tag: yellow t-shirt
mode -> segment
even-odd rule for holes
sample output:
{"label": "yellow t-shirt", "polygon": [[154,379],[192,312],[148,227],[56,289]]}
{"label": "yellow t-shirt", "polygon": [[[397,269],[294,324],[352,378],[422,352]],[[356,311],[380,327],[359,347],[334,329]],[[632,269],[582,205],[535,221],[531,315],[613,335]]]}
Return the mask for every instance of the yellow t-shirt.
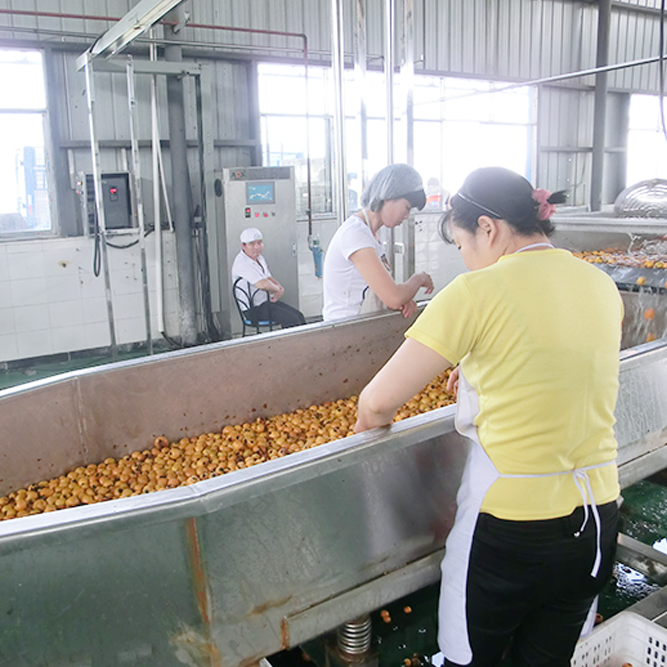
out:
{"label": "yellow t-shirt", "polygon": [[[559,248],[506,255],[490,267],[460,275],[435,296],[406,335],[430,347],[453,364],[460,363],[462,372],[478,396],[479,411],[474,420],[479,440],[500,474],[539,474],[565,471],[615,460],[617,447],[613,431],[615,406],[618,389],[619,354],[623,305],[616,286],[605,273]],[[481,509],[505,520],[538,520],[568,515],[583,502],[570,474],[538,478],[500,478],[490,487]],[[620,492],[615,463],[588,471],[597,505],[614,500]]]}

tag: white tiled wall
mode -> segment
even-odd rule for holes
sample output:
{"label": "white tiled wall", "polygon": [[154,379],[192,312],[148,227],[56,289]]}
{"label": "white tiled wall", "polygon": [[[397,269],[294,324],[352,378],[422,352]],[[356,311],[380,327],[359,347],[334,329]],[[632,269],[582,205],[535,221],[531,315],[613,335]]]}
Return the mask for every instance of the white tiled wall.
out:
{"label": "white tiled wall", "polygon": [[438,212],[420,212],[415,215],[415,271],[425,271],[430,274],[434,284],[434,295],[458,275],[467,271],[460,254],[455,245],[446,243],[441,239],[439,232],[439,221],[442,214]]}
{"label": "white tiled wall", "polygon": [[[111,343],[104,275],[95,276],[93,270],[94,245],[92,238],[63,238],[0,242],[0,362],[107,346]],[[125,250],[108,247],[116,341],[121,344],[146,341],[146,335],[140,248],[138,244]],[[173,235],[166,232],[163,236],[164,284],[165,292],[164,309],[167,332],[178,336],[178,294]],[[152,336],[160,338],[156,314],[155,235],[146,238],[146,251]],[[136,238],[125,236],[118,240],[118,246],[128,243]]]}

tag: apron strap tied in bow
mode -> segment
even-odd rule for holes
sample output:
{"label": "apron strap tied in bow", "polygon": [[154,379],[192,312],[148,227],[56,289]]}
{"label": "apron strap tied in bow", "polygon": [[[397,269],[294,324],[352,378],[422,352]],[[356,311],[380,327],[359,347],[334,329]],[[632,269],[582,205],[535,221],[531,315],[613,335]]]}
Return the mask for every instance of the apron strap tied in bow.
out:
{"label": "apron strap tied in bow", "polygon": [[[591,577],[596,577],[599,571],[601,560],[601,546],[600,542],[601,536],[601,523],[599,513],[594,498],[589,476],[583,469],[575,469],[572,472],[574,482],[583,500],[584,517],[581,527],[573,535],[578,538],[582,533],[588,521],[589,515],[589,504],[595,521],[596,527],[596,555],[593,567],[591,573]],[[581,485],[583,481],[585,486]]]}
{"label": "apron strap tied in bow", "polygon": [[601,561],[601,522],[589,477],[587,473],[588,470],[599,468],[614,464],[616,460],[570,470],[551,473],[535,474],[500,474],[499,476],[503,478],[536,478],[549,477],[567,474],[571,474],[575,485],[581,496],[584,514],[583,522],[578,530],[573,534],[576,539],[582,534],[587,524],[590,514],[592,514],[596,525],[596,554],[591,574],[592,577],[596,577],[599,572]]}

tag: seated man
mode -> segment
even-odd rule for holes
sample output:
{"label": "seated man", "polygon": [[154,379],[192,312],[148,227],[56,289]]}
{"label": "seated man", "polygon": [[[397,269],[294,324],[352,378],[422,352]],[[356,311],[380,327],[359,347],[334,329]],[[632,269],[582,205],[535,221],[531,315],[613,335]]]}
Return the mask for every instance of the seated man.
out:
{"label": "seated man", "polygon": [[[263,237],[261,231],[256,228],[247,228],[241,233],[240,238],[242,248],[234,260],[232,268],[232,285],[240,277],[245,283],[242,288],[250,291],[252,302],[252,308],[247,304],[241,303],[241,307],[245,315],[254,320],[270,320],[284,328],[305,324],[305,318],[300,311],[285,303],[278,301],[284,295],[284,289],[280,283],[272,277],[266,261],[262,255],[263,245]],[[270,294],[270,306],[266,291]]]}

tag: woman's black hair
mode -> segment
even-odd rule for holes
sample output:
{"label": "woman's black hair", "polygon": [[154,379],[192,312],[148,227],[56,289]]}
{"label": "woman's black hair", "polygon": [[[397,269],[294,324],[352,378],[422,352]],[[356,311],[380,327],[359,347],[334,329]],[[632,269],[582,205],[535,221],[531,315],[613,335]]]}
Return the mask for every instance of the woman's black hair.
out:
{"label": "woman's black hair", "polygon": [[[440,234],[445,241],[451,242],[449,227],[451,223],[475,235],[480,215],[485,215],[497,219],[503,219],[519,234],[525,236],[541,233],[550,236],[555,229],[549,218],[548,210],[550,205],[564,202],[566,198],[565,190],[550,194],[545,191],[537,191],[525,178],[510,170],[498,167],[487,167],[478,169],[470,174],[465,180],[459,192],[450,199],[450,207],[440,219]],[[543,201],[536,197],[536,193],[540,193]]]}

